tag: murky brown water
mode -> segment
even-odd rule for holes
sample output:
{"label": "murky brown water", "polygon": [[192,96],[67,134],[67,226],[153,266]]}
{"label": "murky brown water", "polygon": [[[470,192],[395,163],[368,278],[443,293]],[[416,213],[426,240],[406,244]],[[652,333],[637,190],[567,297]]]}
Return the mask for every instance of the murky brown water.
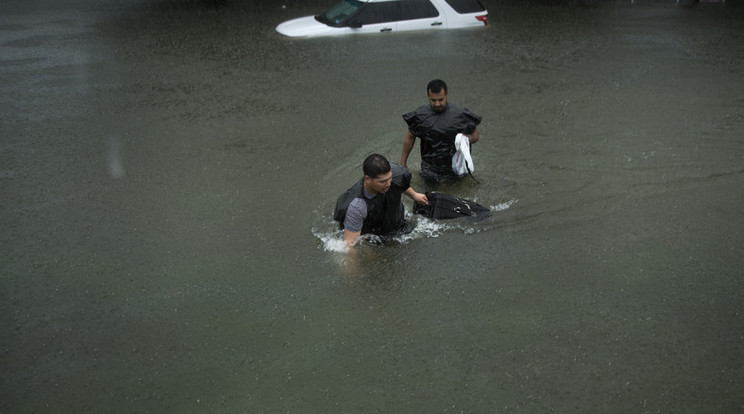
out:
{"label": "murky brown water", "polygon": [[[0,412],[586,412],[734,412],[742,409],[744,226],[744,81],[744,19],[736,5],[704,4],[686,10],[664,3],[620,3],[591,8],[488,4],[492,21],[488,29],[292,41],[273,32],[280,21],[322,10],[326,2],[178,1],[59,1],[5,1],[0,16],[0,166],[2,245],[0,288]],[[475,155],[477,183],[468,180],[442,189],[494,208],[491,219],[476,223],[432,223],[421,220],[414,236],[384,248],[363,246],[353,261],[334,249],[340,236],[329,219],[335,198],[358,178],[362,158],[374,151],[398,160],[405,127],[400,115],[425,102],[425,83],[436,76],[450,83],[450,99],[485,117]]]}

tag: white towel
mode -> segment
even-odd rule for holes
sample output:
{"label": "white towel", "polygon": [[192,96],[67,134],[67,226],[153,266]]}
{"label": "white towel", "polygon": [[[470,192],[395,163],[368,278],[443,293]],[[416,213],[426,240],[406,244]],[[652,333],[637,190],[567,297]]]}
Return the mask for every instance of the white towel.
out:
{"label": "white towel", "polygon": [[455,149],[456,151],[452,159],[452,170],[459,176],[474,172],[474,167],[472,158],[470,152],[470,146],[469,139],[465,134],[458,133],[455,139]]}

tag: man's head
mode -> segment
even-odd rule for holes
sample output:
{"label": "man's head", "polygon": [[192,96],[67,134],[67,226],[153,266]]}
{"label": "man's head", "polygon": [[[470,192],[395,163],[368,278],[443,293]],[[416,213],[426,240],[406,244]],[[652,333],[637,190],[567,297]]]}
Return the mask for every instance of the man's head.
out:
{"label": "man's head", "polygon": [[447,104],[448,89],[446,83],[440,79],[436,79],[429,82],[427,86],[427,93],[430,105],[432,109],[436,112],[441,112],[446,108]]}
{"label": "man's head", "polygon": [[366,158],[363,164],[364,178],[364,186],[367,191],[372,194],[385,193],[389,190],[392,180],[392,173],[390,164],[386,158],[378,154],[372,154]]}

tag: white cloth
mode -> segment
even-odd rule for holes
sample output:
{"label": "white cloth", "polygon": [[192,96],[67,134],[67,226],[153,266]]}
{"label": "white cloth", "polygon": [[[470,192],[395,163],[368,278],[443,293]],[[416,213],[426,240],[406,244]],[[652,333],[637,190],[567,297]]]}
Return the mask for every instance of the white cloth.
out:
{"label": "white cloth", "polygon": [[452,169],[458,176],[462,176],[468,173],[468,168],[471,173],[474,172],[474,167],[472,158],[470,152],[470,145],[469,138],[465,135],[461,133],[458,133],[455,139],[455,149],[456,151],[452,159]]}

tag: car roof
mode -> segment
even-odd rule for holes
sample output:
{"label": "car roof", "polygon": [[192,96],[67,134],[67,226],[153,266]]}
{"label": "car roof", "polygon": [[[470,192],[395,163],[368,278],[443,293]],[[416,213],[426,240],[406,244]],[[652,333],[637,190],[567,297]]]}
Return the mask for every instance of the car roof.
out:
{"label": "car roof", "polygon": [[[463,1],[451,0],[444,0],[444,3],[453,8],[458,9],[457,4],[459,3],[477,7],[479,9],[466,12],[476,12],[485,11],[486,9],[479,0],[467,0]],[[396,1],[405,1],[403,0],[356,0],[362,3],[376,3]],[[421,0],[424,1],[432,1],[430,0]]]}

